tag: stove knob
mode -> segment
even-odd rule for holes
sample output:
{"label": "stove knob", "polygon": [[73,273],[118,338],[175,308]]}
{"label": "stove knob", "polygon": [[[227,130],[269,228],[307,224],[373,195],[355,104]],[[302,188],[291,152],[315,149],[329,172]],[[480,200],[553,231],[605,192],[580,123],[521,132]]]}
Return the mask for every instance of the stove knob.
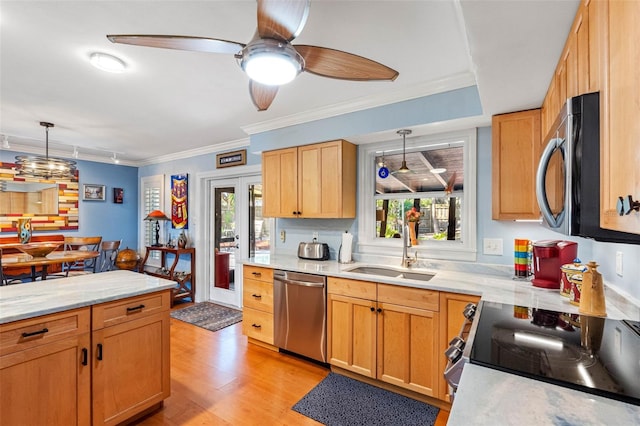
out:
{"label": "stove knob", "polygon": [[475,304],[469,303],[465,308],[463,312],[464,317],[469,320],[472,320],[475,315],[476,309],[477,309]]}
{"label": "stove knob", "polygon": [[445,352],[445,356],[453,363],[455,363],[462,355],[462,350],[459,348],[454,346],[450,346]]}
{"label": "stove knob", "polygon": [[465,341],[461,338],[457,336],[456,336],[449,342],[449,346],[453,346],[460,349],[464,349],[465,343]]}

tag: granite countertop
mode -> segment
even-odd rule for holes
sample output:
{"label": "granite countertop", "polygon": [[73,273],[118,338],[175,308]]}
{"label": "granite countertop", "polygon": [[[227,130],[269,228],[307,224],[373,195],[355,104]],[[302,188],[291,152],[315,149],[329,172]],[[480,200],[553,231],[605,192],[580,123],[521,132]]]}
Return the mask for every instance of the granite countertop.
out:
{"label": "granite countertop", "polygon": [[[468,363],[465,365],[447,425],[543,425],[560,424],[565,425],[640,424],[640,407],[614,400]],[[560,296],[559,291],[533,287],[529,281],[517,281],[501,272],[492,273],[490,266],[479,273],[476,265],[463,266],[458,270],[446,270],[411,268],[412,271],[434,273],[434,277],[427,282],[354,273],[348,271],[359,266],[384,266],[365,263],[341,264],[335,261],[305,261],[292,256],[272,256],[245,260],[245,264],[346,278],[364,280],[458,293],[478,295],[485,301],[553,310],[569,313],[578,313],[578,306],[569,303],[568,298]],[[640,307],[626,303],[613,293],[607,291],[607,312],[609,319],[640,319]]]}
{"label": "granite countertop", "polygon": [[129,271],[118,270],[107,272],[34,282],[0,287],[0,324],[92,305],[172,288],[177,285],[174,281]]}

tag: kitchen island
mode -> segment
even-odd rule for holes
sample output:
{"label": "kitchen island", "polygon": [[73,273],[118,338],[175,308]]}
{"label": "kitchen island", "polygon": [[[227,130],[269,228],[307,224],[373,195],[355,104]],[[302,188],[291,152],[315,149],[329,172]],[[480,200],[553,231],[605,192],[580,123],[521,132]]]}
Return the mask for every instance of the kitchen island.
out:
{"label": "kitchen island", "polygon": [[[640,424],[640,407],[626,403],[472,364],[467,364],[462,374],[462,378],[452,406],[448,425],[485,424],[620,424]],[[412,271],[435,274],[433,278],[426,281],[361,274],[350,271],[358,267],[378,267],[382,266],[364,263],[340,264],[334,261],[306,261],[290,256],[274,256],[267,258],[253,259],[243,262],[249,265],[313,273],[333,277],[372,281],[438,291],[480,296],[483,301],[578,314],[578,306],[569,303],[568,298],[560,296],[559,291],[533,287],[530,282],[514,280],[498,268],[493,271],[476,264],[463,264],[439,270],[436,265],[429,265],[429,269],[413,268]],[[640,320],[640,308],[636,305],[629,303],[610,289],[607,289],[607,312],[609,318]]]}
{"label": "kitchen island", "polygon": [[168,280],[127,271],[111,271],[48,281],[0,287],[0,409],[3,425],[40,424],[115,425],[160,407],[170,393],[169,310],[171,290],[177,283]]}

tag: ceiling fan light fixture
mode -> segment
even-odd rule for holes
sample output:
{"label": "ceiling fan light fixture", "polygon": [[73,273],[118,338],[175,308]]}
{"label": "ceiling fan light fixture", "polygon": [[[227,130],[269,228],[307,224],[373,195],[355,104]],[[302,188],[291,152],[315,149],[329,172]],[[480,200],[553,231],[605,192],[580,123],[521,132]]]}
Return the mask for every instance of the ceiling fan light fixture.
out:
{"label": "ceiling fan light fixture", "polygon": [[286,84],[290,82],[302,71],[303,63],[303,59],[290,44],[270,39],[261,39],[253,42],[246,46],[241,53],[239,60],[241,66],[250,78],[258,83],[271,86],[278,86]]}
{"label": "ceiling fan light fixture", "polygon": [[99,69],[107,72],[116,73],[120,73],[124,72],[126,68],[126,64],[120,59],[112,55],[104,53],[99,52],[95,52],[90,55],[90,61],[93,66]]}

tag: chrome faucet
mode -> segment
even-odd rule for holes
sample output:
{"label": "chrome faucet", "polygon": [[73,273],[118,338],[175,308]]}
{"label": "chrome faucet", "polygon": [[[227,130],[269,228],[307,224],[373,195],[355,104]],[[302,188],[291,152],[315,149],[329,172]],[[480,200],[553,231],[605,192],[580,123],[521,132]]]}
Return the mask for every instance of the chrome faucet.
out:
{"label": "chrome faucet", "polygon": [[417,250],[415,253],[415,258],[413,259],[408,256],[408,252],[407,248],[412,246],[410,236],[409,226],[406,223],[403,227],[402,238],[402,244],[403,248],[402,253],[402,261],[401,266],[404,267],[409,268],[413,263],[417,262]]}

